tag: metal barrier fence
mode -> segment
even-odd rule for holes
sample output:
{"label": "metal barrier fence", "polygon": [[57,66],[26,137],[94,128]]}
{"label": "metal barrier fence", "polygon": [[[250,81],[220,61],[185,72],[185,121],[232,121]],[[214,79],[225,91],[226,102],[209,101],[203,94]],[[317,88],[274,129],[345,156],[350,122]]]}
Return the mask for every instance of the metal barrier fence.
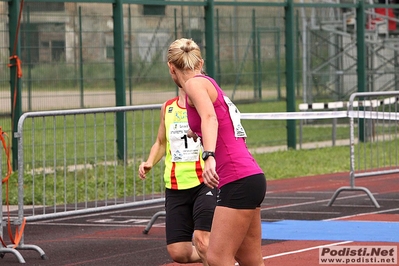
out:
{"label": "metal barrier fence", "polygon": [[[23,232],[24,222],[100,211],[161,202],[164,201],[163,169],[164,165],[162,161],[154,166],[146,181],[139,179],[137,171],[139,163],[145,159],[156,137],[160,118],[159,112],[161,105],[154,105],[69,110],[61,111],[33,112],[26,113],[20,118],[15,136],[18,140],[18,178],[16,186],[10,186],[10,195],[18,195],[18,213],[12,217],[8,217],[4,220],[17,227],[19,231]],[[14,246],[0,248],[0,255],[9,252],[17,256],[19,262],[24,263],[24,259],[16,249],[27,249],[36,250],[44,260],[46,256],[39,246],[25,244],[23,238]],[[0,236],[2,236],[3,223],[0,219]],[[3,218],[3,209],[0,207],[0,218]]]}
{"label": "metal barrier fence", "polygon": [[348,106],[348,116],[350,119],[350,185],[342,187],[336,190],[328,205],[331,206],[342,191],[364,191],[378,209],[380,206],[368,188],[356,186],[355,181],[356,178],[378,175],[397,173],[399,172],[399,127],[398,123],[399,117],[398,109],[399,95],[399,91],[379,92],[355,93],[351,95]]}
{"label": "metal barrier fence", "polygon": [[[163,201],[163,163],[161,162],[152,170],[150,179],[143,181],[137,175],[138,164],[145,159],[156,137],[159,123],[159,115],[160,105],[146,105],[144,106],[120,107],[25,113],[19,121],[16,136],[18,140],[18,180],[19,210],[28,221],[40,219],[102,210]],[[30,205],[29,209],[23,208]]]}
{"label": "metal barrier fence", "polygon": [[352,94],[347,105],[348,111],[320,111],[281,113],[264,113],[242,114],[242,119],[265,120],[282,120],[293,119],[298,120],[321,119],[330,119],[349,118],[350,135],[348,144],[350,149],[350,172],[349,179],[350,185],[339,188],[336,190],[328,204],[328,207],[332,205],[340,193],[344,191],[361,191],[366,193],[376,208],[380,207],[373,195],[368,188],[355,186],[355,178],[395,173],[399,173],[399,126],[397,121],[399,120],[399,91],[391,91],[389,92],[365,92]]}

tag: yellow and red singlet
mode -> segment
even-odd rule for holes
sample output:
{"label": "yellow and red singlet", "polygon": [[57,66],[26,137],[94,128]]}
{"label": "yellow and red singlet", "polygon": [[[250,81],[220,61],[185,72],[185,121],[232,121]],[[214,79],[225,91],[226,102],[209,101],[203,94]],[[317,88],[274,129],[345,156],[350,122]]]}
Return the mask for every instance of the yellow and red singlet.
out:
{"label": "yellow and red singlet", "polygon": [[178,97],[177,97],[166,102],[165,107],[165,125],[167,142],[165,164],[164,180],[166,188],[173,189],[188,189],[197,186],[203,182],[202,175],[203,162],[200,155],[201,149],[201,144],[199,138],[196,142],[187,136],[187,132],[189,128],[186,108],[178,105]]}

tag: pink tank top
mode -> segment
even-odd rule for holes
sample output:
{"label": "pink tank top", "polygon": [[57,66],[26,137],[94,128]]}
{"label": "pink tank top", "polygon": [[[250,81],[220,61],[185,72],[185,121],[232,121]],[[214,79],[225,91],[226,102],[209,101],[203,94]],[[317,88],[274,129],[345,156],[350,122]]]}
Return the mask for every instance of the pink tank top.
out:
{"label": "pink tank top", "polygon": [[[194,78],[206,78],[212,83],[218,92],[218,96],[216,100],[213,104],[218,120],[218,133],[215,152],[216,170],[219,176],[219,188],[226,184],[248,176],[263,173],[263,172],[247,148],[244,138],[240,137],[236,139],[228,107],[224,100],[224,92],[212,78],[202,75],[198,75]],[[201,127],[201,119],[195,108],[186,104],[188,119],[191,130],[201,136],[202,136]]]}

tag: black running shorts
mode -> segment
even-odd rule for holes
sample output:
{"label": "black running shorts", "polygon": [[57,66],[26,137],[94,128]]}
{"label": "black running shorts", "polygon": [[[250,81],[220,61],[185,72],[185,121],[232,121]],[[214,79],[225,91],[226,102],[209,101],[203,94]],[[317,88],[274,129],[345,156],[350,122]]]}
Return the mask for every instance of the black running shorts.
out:
{"label": "black running shorts", "polygon": [[264,199],[266,191],[266,179],[264,173],[246,177],[227,184],[221,187],[218,194],[217,199],[217,206],[222,206],[237,209],[254,209],[260,206]]}
{"label": "black running shorts", "polygon": [[192,241],[193,232],[196,230],[210,231],[215,207],[216,207],[216,199],[217,189],[211,189],[204,184],[200,185],[191,189],[177,190],[166,189],[165,195],[166,221],[166,236],[167,244],[170,244],[180,242]]}

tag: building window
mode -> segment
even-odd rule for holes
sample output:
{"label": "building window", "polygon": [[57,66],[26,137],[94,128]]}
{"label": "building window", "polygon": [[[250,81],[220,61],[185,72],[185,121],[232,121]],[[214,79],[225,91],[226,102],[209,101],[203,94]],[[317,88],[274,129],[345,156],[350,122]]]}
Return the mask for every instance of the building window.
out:
{"label": "building window", "polygon": [[61,11],[65,11],[65,6],[63,2],[28,2],[26,3],[25,4],[27,9],[29,9],[29,11],[38,12],[48,12]]}
{"label": "building window", "polygon": [[53,40],[51,43],[51,53],[52,57],[51,60],[54,61],[64,61],[65,59],[65,41]]}
{"label": "building window", "polygon": [[[165,14],[165,5],[143,5],[143,15],[149,15],[147,16],[157,15],[164,16]],[[164,0],[157,0],[160,1],[166,1]]]}
{"label": "building window", "polygon": [[105,54],[107,59],[114,59],[114,43],[113,34],[110,32],[105,34]]}
{"label": "building window", "polygon": [[109,59],[113,59],[114,57],[114,47],[112,46],[106,46],[106,58]]}

